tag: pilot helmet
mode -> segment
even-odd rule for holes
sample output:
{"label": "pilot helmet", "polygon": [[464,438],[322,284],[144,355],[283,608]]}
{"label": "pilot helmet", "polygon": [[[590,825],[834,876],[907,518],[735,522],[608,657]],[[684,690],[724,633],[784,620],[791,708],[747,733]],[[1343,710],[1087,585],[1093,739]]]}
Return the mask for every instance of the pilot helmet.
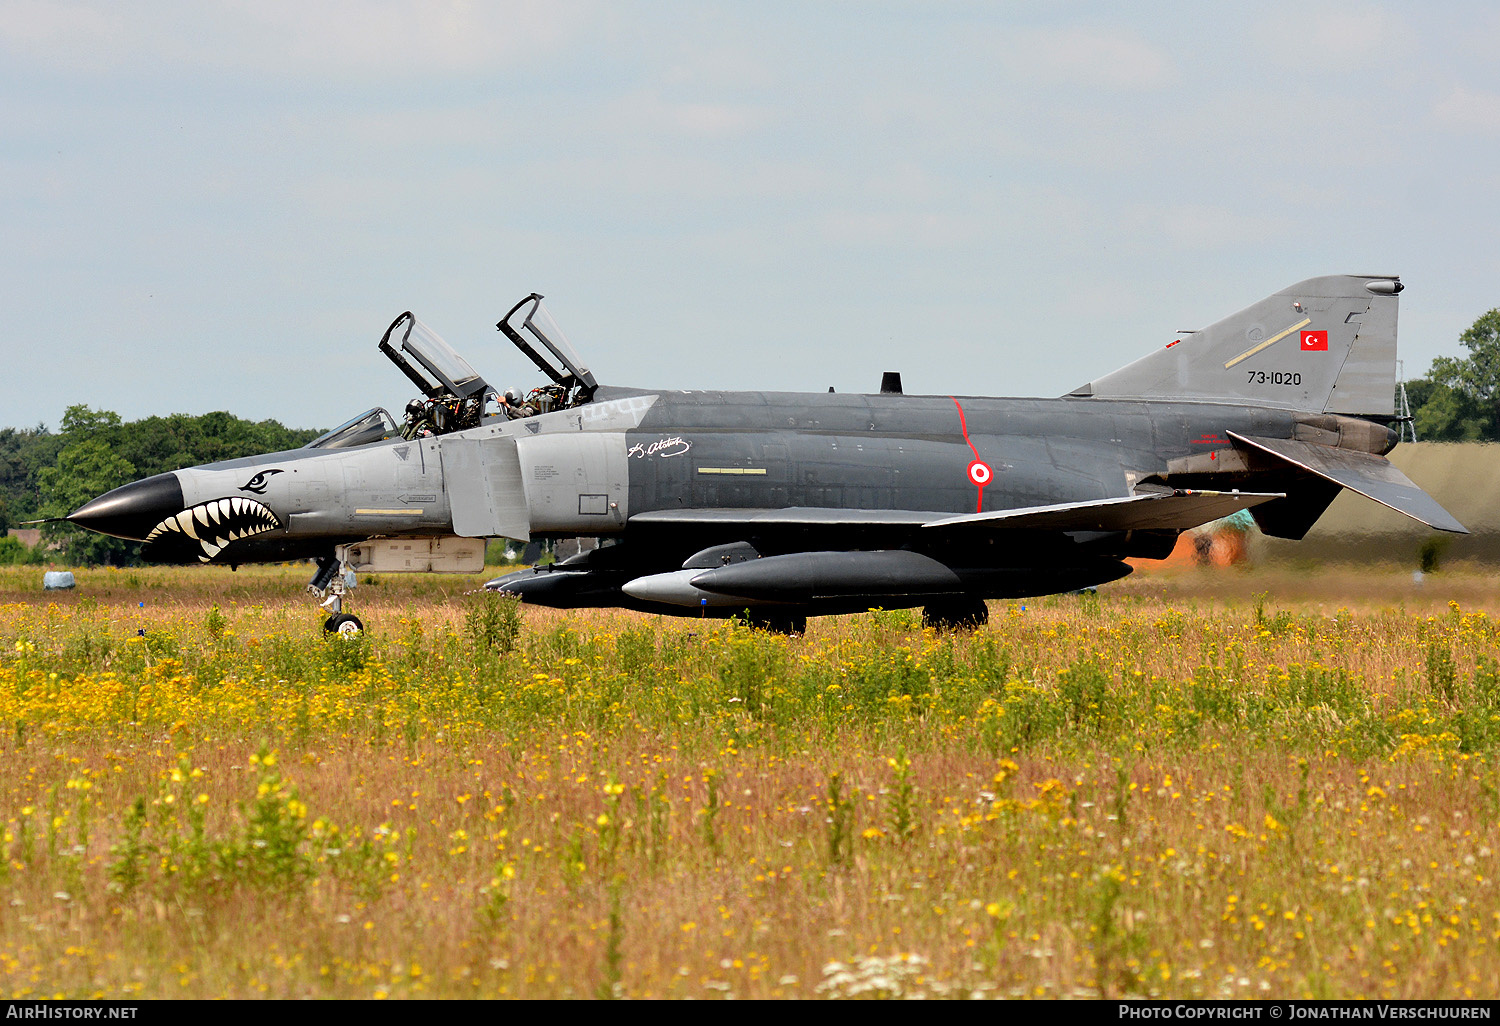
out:
{"label": "pilot helmet", "polygon": [[419,399],[413,399],[407,404],[405,412],[408,417],[413,417],[418,416],[423,412],[424,406],[423,402]]}
{"label": "pilot helmet", "polygon": [[521,396],[518,390],[514,387],[508,387],[504,393],[504,399],[509,405],[516,406],[521,405]]}

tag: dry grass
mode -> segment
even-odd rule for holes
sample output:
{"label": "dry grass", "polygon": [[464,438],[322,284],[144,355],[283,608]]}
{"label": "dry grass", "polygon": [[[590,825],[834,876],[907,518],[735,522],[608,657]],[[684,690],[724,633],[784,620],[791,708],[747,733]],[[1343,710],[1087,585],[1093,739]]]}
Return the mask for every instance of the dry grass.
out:
{"label": "dry grass", "polygon": [[77,593],[42,594],[33,569],[0,572],[0,796],[8,903],[0,912],[0,990],[13,997],[301,997],[1011,995],[1491,997],[1500,969],[1495,853],[1500,846],[1500,690],[1485,576],[1453,570],[1414,586],[1409,573],[1292,568],[1137,576],[1095,594],[993,604],[991,627],[972,635],[925,633],[906,611],[814,620],[806,638],[782,639],[712,622],[526,609],[518,638],[468,579],[390,577],[358,589],[356,610],[372,629],[356,643],[321,638],[301,569],[85,571]]}

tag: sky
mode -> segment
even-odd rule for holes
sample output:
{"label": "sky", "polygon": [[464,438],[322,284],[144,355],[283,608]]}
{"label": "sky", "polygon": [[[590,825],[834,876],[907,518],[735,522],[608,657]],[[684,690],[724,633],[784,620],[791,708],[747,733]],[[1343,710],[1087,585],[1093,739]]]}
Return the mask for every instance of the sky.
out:
{"label": "sky", "polygon": [[410,309],[500,388],[541,383],[493,325],[518,300],[536,291],[602,383],[648,387],[876,391],[883,370],[901,371],[907,393],[1057,395],[1304,278],[1337,273],[1402,275],[1400,351],[1409,378],[1440,355],[1460,355],[1459,333],[1500,300],[1500,8],[1492,3],[1277,3],[727,2],[153,0],[149,3],[0,0],[0,425],[55,428],[72,403],[139,416],[220,410],[297,427],[329,427],[377,403],[399,414],[413,389],[375,348],[390,321]]}

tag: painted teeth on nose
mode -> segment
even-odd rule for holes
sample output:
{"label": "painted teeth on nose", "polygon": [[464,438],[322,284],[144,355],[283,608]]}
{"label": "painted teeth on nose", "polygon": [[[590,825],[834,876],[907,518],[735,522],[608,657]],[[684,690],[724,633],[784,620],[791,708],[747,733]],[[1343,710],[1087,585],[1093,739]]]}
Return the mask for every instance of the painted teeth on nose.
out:
{"label": "painted teeth on nose", "polygon": [[281,527],[281,523],[272,510],[255,500],[237,496],[228,496],[201,502],[159,522],[151,530],[146,540],[161,543],[164,535],[174,532],[185,534],[199,543],[198,561],[205,563],[212,561],[229,546],[243,539],[273,531]]}

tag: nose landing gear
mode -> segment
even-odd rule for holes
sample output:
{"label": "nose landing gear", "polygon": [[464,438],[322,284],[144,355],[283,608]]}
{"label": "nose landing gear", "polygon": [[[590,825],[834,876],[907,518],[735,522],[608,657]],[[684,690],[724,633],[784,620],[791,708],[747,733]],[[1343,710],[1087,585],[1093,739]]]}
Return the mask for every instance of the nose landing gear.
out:
{"label": "nose landing gear", "polygon": [[342,612],[342,608],[347,591],[346,576],[353,571],[336,557],[326,556],[318,560],[317,569],[307,587],[308,593],[321,600],[319,606],[331,614],[325,622],[323,628],[326,633],[335,633],[346,638],[359,634],[363,629],[362,621],[356,616]]}

